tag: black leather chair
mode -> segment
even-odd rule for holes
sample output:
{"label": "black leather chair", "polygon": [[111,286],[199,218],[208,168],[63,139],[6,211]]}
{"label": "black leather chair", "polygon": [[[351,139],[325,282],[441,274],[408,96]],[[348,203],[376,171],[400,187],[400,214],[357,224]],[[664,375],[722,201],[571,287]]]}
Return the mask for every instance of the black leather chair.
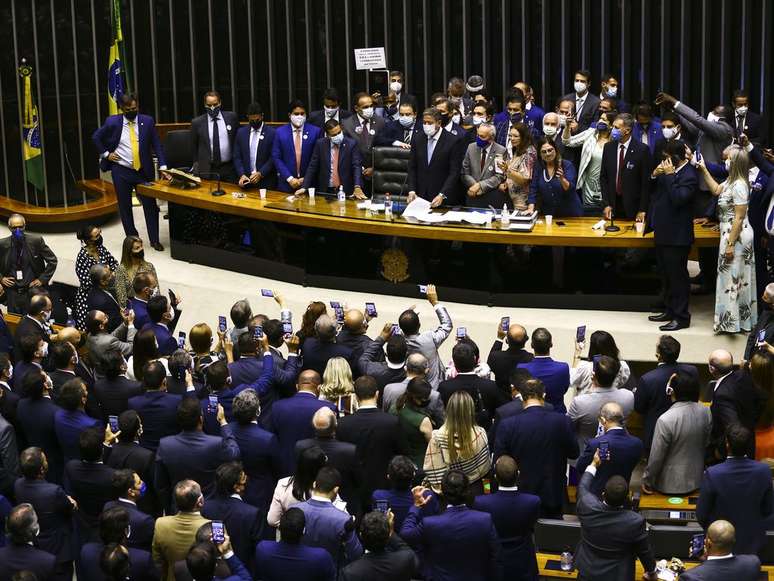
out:
{"label": "black leather chair", "polygon": [[169,131],[166,136],[163,145],[168,167],[187,170],[192,167],[193,159],[193,149],[190,129]]}
{"label": "black leather chair", "polygon": [[546,553],[559,554],[566,550],[574,552],[581,539],[580,521],[567,521],[559,519],[538,519],[534,531],[535,545],[537,552]]}
{"label": "black leather chair", "polygon": [[387,193],[394,195],[406,195],[408,190],[406,185],[408,172],[408,163],[411,154],[409,150],[391,146],[389,147],[373,147],[374,162],[373,185],[375,195],[383,195]]}
{"label": "black leather chair", "polygon": [[651,548],[656,559],[669,559],[676,557],[682,560],[688,560],[688,556],[692,537],[697,534],[704,534],[703,528],[696,524],[692,524],[687,526],[663,525],[650,525],[648,535]]}

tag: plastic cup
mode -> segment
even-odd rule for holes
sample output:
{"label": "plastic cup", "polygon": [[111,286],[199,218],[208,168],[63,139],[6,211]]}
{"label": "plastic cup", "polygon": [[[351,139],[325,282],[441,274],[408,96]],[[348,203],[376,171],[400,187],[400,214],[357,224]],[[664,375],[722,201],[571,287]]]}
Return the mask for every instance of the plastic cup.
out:
{"label": "plastic cup", "polygon": [[309,198],[312,199],[315,197],[315,189],[314,187],[310,187],[309,189],[308,187]]}
{"label": "plastic cup", "polygon": [[644,228],[645,226],[644,222],[636,222],[635,225],[636,233],[640,236],[642,236],[644,232]]}
{"label": "plastic cup", "polygon": [[545,215],[544,217],[546,227],[547,226],[552,226],[553,216],[551,215]]}
{"label": "plastic cup", "polygon": [[260,188],[259,191],[260,198],[261,200],[265,200],[266,199],[267,189],[265,188]]}

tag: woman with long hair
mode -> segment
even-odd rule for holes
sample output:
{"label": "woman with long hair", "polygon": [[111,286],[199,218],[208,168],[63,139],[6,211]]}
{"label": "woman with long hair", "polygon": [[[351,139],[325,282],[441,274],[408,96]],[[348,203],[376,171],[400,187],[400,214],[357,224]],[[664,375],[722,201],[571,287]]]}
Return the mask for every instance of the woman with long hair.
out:
{"label": "woman with long hair", "polygon": [[551,215],[555,217],[569,217],[580,216],[584,213],[576,189],[576,170],[571,161],[562,158],[553,141],[544,137],[539,140],[537,146],[538,155],[537,162],[533,168],[528,203],[537,206],[543,215]]}
{"label": "woman with long hair", "polygon": [[143,369],[146,364],[152,361],[160,361],[167,371],[167,375],[169,375],[168,365],[166,359],[162,358],[159,352],[158,342],[153,329],[144,329],[136,333],[133,344],[133,352],[128,361],[127,375],[130,380],[143,381]]}
{"label": "woman with long hair", "polygon": [[318,318],[327,312],[325,303],[318,301],[312,301],[308,306],[302,317],[301,327],[296,333],[300,340],[300,344],[303,345],[303,343],[306,339],[315,335],[315,324]]}
{"label": "woman with long hair", "polygon": [[329,359],[323,374],[323,381],[319,388],[319,399],[331,402],[336,405],[340,415],[346,415],[353,414],[357,409],[357,404],[354,394],[354,385],[350,366],[346,359],[342,357],[334,357]]}
{"label": "woman with long hair", "polygon": [[487,435],[485,430],[476,424],[475,415],[475,403],[467,391],[457,391],[450,397],[446,410],[446,420],[438,430],[434,430],[430,439],[424,461],[425,479],[434,490],[440,492],[441,483],[445,474],[452,469],[460,470],[466,474],[475,490],[483,492],[481,479],[491,471],[491,463]]}
{"label": "woman with long hair", "polygon": [[523,123],[516,123],[509,128],[506,159],[499,163],[499,169],[506,175],[506,181],[499,186],[501,190],[507,192],[513,205],[514,209],[531,213],[534,209],[534,204],[528,203],[530,185],[532,178],[533,167],[537,156],[535,148],[532,143],[529,127]]}
{"label": "woman with long hair", "polygon": [[573,362],[570,372],[570,387],[575,389],[576,396],[591,388],[594,363],[595,358],[602,356],[608,356],[620,362],[620,369],[612,385],[613,389],[626,386],[632,376],[628,364],[620,359],[620,352],[612,335],[605,331],[596,331],[589,337],[589,347],[587,359],[579,359],[584,345],[576,342]]}
{"label": "woman with long hair", "polygon": [[749,181],[749,158],[747,152],[737,146],[730,146],[722,153],[729,177],[719,185],[711,175],[701,157],[696,164],[712,194],[718,197],[718,217],[720,232],[720,240],[714,323],[715,333],[726,332],[730,333],[749,332],[757,323],[757,310],[754,247],[754,236],[747,215],[750,190]]}
{"label": "woman with long hair", "polygon": [[416,466],[421,466],[424,461],[428,443],[432,435],[434,428],[428,408],[432,389],[430,385],[425,379],[418,377],[412,379],[408,382],[406,390],[397,400],[394,408],[389,411],[397,414],[399,422],[399,437],[403,453],[411,459]]}
{"label": "woman with long hair", "polygon": [[290,507],[311,498],[311,491],[318,472],[323,467],[327,465],[328,459],[323,450],[318,446],[312,446],[302,451],[298,458],[295,473],[291,476],[282,478],[277,482],[267,517],[268,524],[274,528],[278,527],[281,517]]}
{"label": "woman with long hair", "polygon": [[143,242],[141,238],[137,236],[127,236],[123,243],[120,263],[116,271],[116,278],[115,282],[116,292],[116,299],[121,307],[125,309],[128,299],[134,297],[133,282],[136,275],[142,273],[147,273],[152,274],[158,285],[158,280],[155,268],[153,264],[145,260],[144,253]]}
{"label": "woman with long hair", "polygon": [[90,276],[90,268],[98,263],[107,266],[114,273],[118,267],[118,263],[103,243],[102,230],[94,225],[86,225],[78,230],[76,235],[81,244],[81,248],[76,258],[75,271],[80,284],[75,297],[75,319],[78,327],[81,331],[85,330],[85,322],[87,311],[87,298],[92,287]]}

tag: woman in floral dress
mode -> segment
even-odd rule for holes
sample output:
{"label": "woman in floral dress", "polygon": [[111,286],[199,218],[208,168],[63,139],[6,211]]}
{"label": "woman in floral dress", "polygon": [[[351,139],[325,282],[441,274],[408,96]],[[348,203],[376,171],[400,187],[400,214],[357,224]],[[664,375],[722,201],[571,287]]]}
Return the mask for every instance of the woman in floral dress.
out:
{"label": "woman in floral dress", "polygon": [[516,210],[531,212],[535,210],[533,205],[528,204],[529,190],[532,177],[532,170],[536,157],[536,150],[532,144],[529,129],[524,123],[518,123],[510,128],[508,137],[509,141],[507,145],[507,159],[499,162],[499,169],[505,173],[507,180],[500,185],[500,190],[508,193]]}
{"label": "woman in floral dress", "polygon": [[87,312],[87,298],[91,288],[89,273],[92,266],[96,264],[103,264],[115,272],[119,264],[109,251],[104,247],[101,229],[93,225],[88,225],[80,229],[77,234],[82,246],[77,257],[75,268],[80,285],[75,297],[75,317],[78,328],[82,330],[85,328],[85,320]]}
{"label": "woman in floral dress", "polygon": [[697,165],[709,189],[718,199],[718,217],[720,232],[720,240],[714,323],[714,332],[737,333],[741,331],[749,332],[757,323],[756,291],[753,232],[747,217],[749,194],[749,159],[746,152],[737,146],[731,146],[724,151],[723,155],[729,178],[719,184],[712,178],[702,158]]}

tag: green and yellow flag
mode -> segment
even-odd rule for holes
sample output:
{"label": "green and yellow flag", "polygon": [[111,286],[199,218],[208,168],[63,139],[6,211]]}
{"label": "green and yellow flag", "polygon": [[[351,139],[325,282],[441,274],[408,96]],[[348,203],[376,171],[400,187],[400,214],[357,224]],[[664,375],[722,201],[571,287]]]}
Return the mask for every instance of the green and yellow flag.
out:
{"label": "green and yellow flag", "polygon": [[130,92],[128,68],[126,62],[124,51],[124,42],[121,23],[120,0],[110,0],[112,41],[109,53],[107,82],[108,80],[109,114],[113,115],[118,113],[118,101],[124,93]]}
{"label": "green and yellow flag", "polygon": [[26,171],[27,181],[38,190],[43,191],[45,187],[43,157],[38,111],[33,99],[31,78],[32,68],[23,62],[22,66],[18,69],[23,81],[23,118],[22,122],[23,134],[23,155]]}

